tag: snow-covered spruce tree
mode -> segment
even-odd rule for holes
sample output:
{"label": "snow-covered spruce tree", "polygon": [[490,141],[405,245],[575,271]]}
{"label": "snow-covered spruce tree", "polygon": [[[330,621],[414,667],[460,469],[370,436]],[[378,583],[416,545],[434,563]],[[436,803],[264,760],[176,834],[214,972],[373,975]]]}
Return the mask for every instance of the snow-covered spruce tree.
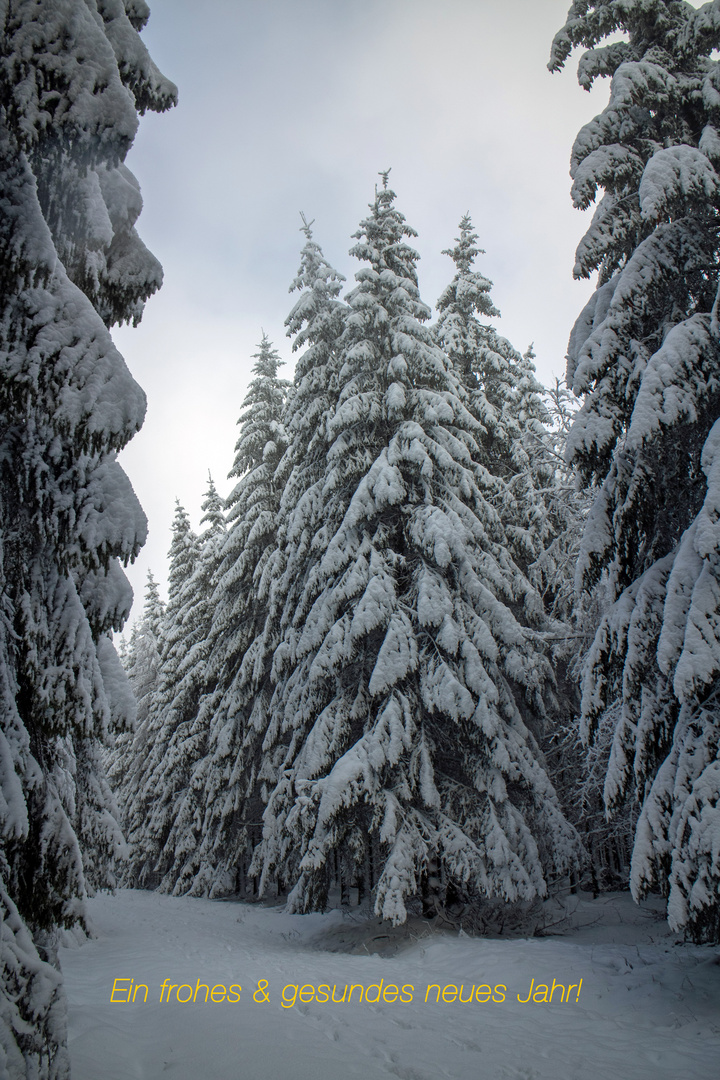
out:
{"label": "snow-covered spruce tree", "polygon": [[525,570],[543,553],[558,525],[556,521],[554,483],[557,470],[548,440],[549,415],[542,399],[543,389],[535,377],[532,346],[523,357],[489,324],[480,321],[479,316],[496,317],[500,314],[490,300],[491,281],[472,268],[477,255],[482,253],[469,216],[461,218],[456,246],[443,252],[452,258],[457,272],[437,302],[439,316],[436,326],[438,342],[451,361],[468,394],[468,407],[482,426],[477,438],[480,449],[480,462],[495,482],[494,504],[500,514],[514,560]]}
{"label": "snow-covered spruce tree", "polygon": [[0,1017],[1,1066],[10,1077],[63,1077],[67,1070],[57,973],[34,953],[32,938],[52,957],[54,928],[81,920],[87,886],[113,882],[110,864],[119,838],[97,751],[112,725],[126,724],[133,716],[130,695],[108,634],[125,620],[132,595],[118,563],[133,558],[145,536],[145,519],[115,456],[141,424],[146,403],[106,331],[113,322],[139,319],[144,301],[159,285],[162,272],[133,229],[141,204],[135,180],[122,164],[137,128],[137,112],[172,106],[176,92],[151,63],[137,33],[149,15],[143,0],[41,0],[5,5],[0,36],[0,187],[3,211],[0,223],[0,472],[2,727],[2,849],[0,856],[3,901],[2,968],[4,1009]]}
{"label": "snow-covered spruce tree", "polygon": [[287,448],[278,468],[277,481],[282,491],[279,512],[277,549],[265,573],[271,580],[269,617],[265,632],[267,643],[274,649],[295,614],[309,560],[317,559],[328,539],[323,493],[328,450],[333,441],[329,426],[338,402],[341,361],[340,340],[348,307],[338,298],[345,278],[328,264],[303,216],[306,243],[301,254],[301,266],[290,290],[301,294],[285,322],[288,337],[293,337],[293,352],[303,349],[297,360],[293,385],[283,416],[288,442]]}
{"label": "snow-covered spruce tree", "polygon": [[[294,382],[282,409],[284,451],[272,476],[272,498],[278,534],[267,537],[266,557],[247,597],[256,594],[259,604],[254,622],[245,629],[248,645],[243,670],[239,670],[242,654],[235,643],[235,657],[226,670],[233,678],[230,691],[219,711],[224,723],[212,722],[213,759],[208,759],[208,812],[201,852],[204,867],[196,882],[195,891],[222,891],[242,885],[251,854],[260,836],[262,810],[267,800],[267,785],[277,778],[272,756],[263,755],[262,747],[269,721],[267,709],[271,689],[269,676],[274,650],[282,635],[286,612],[293,612],[310,546],[315,548],[322,534],[322,488],[328,444],[327,425],[336,403],[339,368],[337,342],[343,327],[344,306],[338,298],[344,278],[328,264],[306,218],[302,215],[305,239],[298,273],[289,290],[301,292],[286,322],[288,336],[294,336],[293,351],[304,349],[296,364]],[[270,427],[265,435],[273,447],[277,446],[277,433]],[[221,798],[217,784],[222,777],[231,785]],[[248,473],[247,484],[258,482]]]}
{"label": "snow-covered spruce tree", "polygon": [[160,596],[158,585],[151,571],[148,571],[143,611],[139,624],[133,625],[130,642],[125,663],[126,669],[137,705],[137,722],[132,737],[138,734],[149,713],[152,695],[158,686],[165,617],[165,605]]}
{"label": "snow-covered spruce tree", "polygon": [[474,230],[469,214],[464,214],[460,221],[458,237],[454,248],[446,249],[441,253],[451,256],[456,268],[456,275],[443,292],[437,304],[440,315],[437,325],[438,337],[466,386],[481,392],[492,400],[495,407],[485,406],[490,422],[496,421],[497,412],[501,411],[506,396],[503,392],[508,383],[506,362],[494,361],[492,354],[486,357],[497,337],[491,326],[480,322],[477,316],[499,317],[500,313],[490,299],[491,281],[473,268],[477,256],[485,252],[477,246],[478,237]]}
{"label": "snow-covered spruce tree", "polygon": [[365,263],[347,300],[350,309],[343,334],[339,402],[328,428],[331,438],[322,493],[329,536],[318,560],[309,557],[295,620],[277,651],[267,752],[282,750],[284,757],[265,814],[263,840],[254,860],[265,881],[274,873],[291,886],[289,907],[301,911],[324,907],[333,878],[362,879],[375,888],[375,912],[397,923],[406,918],[406,900],[422,891],[429,866],[474,895],[529,899],[546,893],[548,877],[563,873],[573,860],[576,836],[563,817],[522,715],[542,710],[548,666],[531,625],[541,619],[539,600],[509,555],[501,521],[486,498],[487,474],[477,463],[479,426],[463,401],[463,389],[425,322],[430,313],[417,294],[416,254],[404,241],[411,235],[384,176],[370,214],[362,223],[352,253]]}
{"label": "snow-covered spruce tree", "polygon": [[574,580],[584,526],[593,500],[593,489],[578,487],[573,469],[566,460],[567,441],[579,403],[563,381],[557,379],[544,398],[552,423],[543,440],[550,460],[556,466],[553,481],[543,492],[552,526],[549,542],[528,572],[550,613],[564,623],[548,636],[557,687],[558,721],[547,729],[543,745],[549,773],[565,812],[580,834],[587,853],[586,880],[595,892],[627,885],[636,813],[634,806],[626,806],[607,819],[603,797],[603,785],[614,729],[615,712],[607,712],[591,746],[583,745],[578,723],[583,664],[600,623],[609,606],[605,588],[597,587],[590,594],[576,590]]}
{"label": "snow-covered spruce tree", "polygon": [[[0,974],[3,990],[0,1015],[0,1065],[3,1077],[20,1080],[35,1075],[69,1078],[69,1066],[65,1052],[59,1047],[64,1038],[66,1015],[60,972],[39,957],[36,945],[12,900],[4,889],[0,886],[0,941],[2,945]],[[33,1074],[29,1068],[30,1063],[39,1065],[39,1072]]]}
{"label": "snow-covered spruce tree", "polygon": [[150,698],[146,727],[146,756],[136,767],[139,773],[137,791],[128,810],[126,834],[132,850],[129,864],[131,879],[143,888],[159,884],[159,861],[172,824],[176,793],[182,782],[179,773],[175,776],[170,759],[170,745],[179,720],[175,707],[180,666],[186,654],[185,632],[192,620],[195,597],[190,586],[199,558],[199,545],[185,510],[177,500],[172,529],[172,539],[169,551],[168,602],[163,619],[158,684]]}
{"label": "snow-covered spruce tree", "polygon": [[262,686],[270,659],[261,641],[267,610],[267,592],[262,577],[276,546],[277,519],[280,495],[275,476],[287,444],[281,418],[289,384],[278,377],[279,355],[264,332],[253,368],[254,376],[242,405],[233,468],[228,476],[239,478],[227,501],[227,533],[218,555],[217,583],[212,602],[213,611],[203,700],[197,718],[209,733],[206,760],[200,765],[197,779],[204,778],[202,841],[196,852],[190,852],[174,887],[181,892],[189,887],[196,894],[222,894],[242,886],[242,872],[249,859],[248,847],[259,830],[257,809],[252,801],[255,763],[245,745],[258,723],[252,709],[257,686]]}
{"label": "snow-covered spruce tree", "polygon": [[264,599],[264,624],[253,645],[252,716],[243,734],[242,751],[237,760],[235,775],[243,777],[252,824],[247,846],[250,851],[260,838],[260,822],[270,789],[274,787],[284,751],[275,744],[273,716],[269,708],[273,685],[286,663],[292,663],[293,645],[300,631],[300,606],[308,566],[319,558],[331,535],[325,515],[324,485],[327,455],[332,440],[327,428],[337,406],[341,360],[339,345],[347,307],[338,297],[345,279],[328,263],[313,236],[310,223],[302,216],[305,239],[298,273],[289,290],[301,293],[285,322],[288,336],[293,338],[293,351],[303,350],[296,362],[294,379],[282,416],[288,444],[275,473],[274,483],[279,494],[276,546],[265,564],[258,588]]}
{"label": "snow-covered spruce tree", "polygon": [[[478,463],[493,477],[485,492],[501,519],[511,556],[541,595],[548,617],[547,638],[555,677],[553,723],[546,724],[541,714],[529,722],[545,753],[552,780],[568,818],[581,829],[580,817],[575,813],[583,756],[574,728],[579,705],[577,688],[579,647],[591,643],[578,634],[578,626],[587,620],[575,617],[572,551],[576,551],[588,497],[576,495],[569,469],[562,458],[567,426],[564,416],[552,416],[534,372],[532,346],[523,357],[485,319],[500,316],[490,300],[491,282],[472,267],[481,251],[469,215],[462,216],[455,247],[444,252],[453,259],[457,273],[438,301],[437,337],[467,391],[469,408],[482,426],[476,437],[479,451]],[[575,750],[572,764],[568,759],[568,748]]]}
{"label": "snow-covered spruce tree", "polygon": [[157,859],[156,868],[163,877],[160,886],[161,891],[187,892],[198,870],[205,813],[205,787],[211,762],[208,752],[209,727],[213,719],[210,710],[201,708],[203,699],[212,693],[208,664],[215,607],[215,594],[226,533],[225,506],[209,476],[208,490],[201,506],[204,529],[199,538],[199,552],[194,571],[184,587],[184,614],[181,620],[180,655],[175,673],[172,700],[172,733],[158,778],[157,787],[166,806],[170,830]]}
{"label": "snow-covered spruce tree", "polygon": [[[592,498],[592,494],[577,484],[573,468],[567,463],[567,441],[578,406],[577,400],[564,381],[556,378],[554,385],[544,390],[544,399],[549,421],[541,439],[543,451],[548,465],[552,470],[552,478],[544,492],[552,522],[552,529],[542,552],[532,565],[532,579],[542,593],[546,608],[555,616],[567,623],[573,623],[577,630],[580,598],[574,584],[575,570],[578,557],[580,539]],[[582,625],[588,621],[583,610]],[[587,652],[578,646],[577,651]]]}
{"label": "snow-covered spruce tree", "polygon": [[152,701],[159,684],[160,664],[165,606],[160,597],[158,586],[151,571],[148,571],[144,606],[140,620],[134,624],[123,662],[136,703],[136,721],[134,730],[123,732],[116,737],[114,745],[107,755],[107,774],[119,807],[121,824],[126,835],[133,827],[134,809],[143,779],[150,748],[149,718],[152,712]]}
{"label": "snow-covered spruce tree", "polygon": [[[346,305],[338,298],[345,278],[328,263],[313,236],[310,223],[303,217],[303,231],[306,241],[301,253],[301,264],[289,291],[301,293],[285,322],[294,353],[302,350],[296,361],[293,390],[287,401],[284,417],[288,441],[283,467],[289,474],[282,493],[282,519],[288,519],[324,474],[328,441],[327,425],[337,403],[339,371],[338,341],[343,329]],[[301,521],[308,520],[305,513]]]}
{"label": "snow-covered spruce tree", "polygon": [[200,524],[205,526],[199,537],[202,550],[216,545],[226,533],[225,502],[217,491],[211,473],[208,471],[208,486],[201,507],[203,513]]}
{"label": "snow-covered spruce tree", "polygon": [[[712,55],[720,44],[720,5],[634,0],[625,3],[577,1],[554,42],[550,68],[561,68],[575,45],[588,47],[579,64],[579,82],[588,89],[598,75],[611,76],[610,102],[604,112],[581,130],[572,152],[573,199],[578,207],[590,206],[600,188],[604,193],[577,253],[576,277],[599,270],[598,288],[571,332],[567,379],[584,401],[570,435],[570,453],[582,476],[600,485],[584,535],[577,577],[588,587],[604,575],[616,602],[598,630],[589,658],[583,696],[583,724],[589,739],[609,708],[618,716],[605,786],[605,801],[611,809],[635,793],[642,806],[636,832],[630,884],[637,900],[655,887],[667,893],[670,924],[701,941],[720,938],[720,865],[717,806],[720,799],[720,675],[717,447],[720,436],[720,329],[717,318],[720,188],[720,65]],[[607,35],[622,31],[627,39],[598,48]]]}

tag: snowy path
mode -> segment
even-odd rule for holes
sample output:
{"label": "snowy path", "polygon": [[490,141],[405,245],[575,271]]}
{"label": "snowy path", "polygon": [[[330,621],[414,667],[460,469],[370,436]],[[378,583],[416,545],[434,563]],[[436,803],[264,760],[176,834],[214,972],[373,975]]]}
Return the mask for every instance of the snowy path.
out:
{"label": "snowy path", "polygon": [[[78,947],[62,949],[61,959],[70,1005],[70,1044],[74,1080],[369,1080],[717,1080],[720,1047],[720,950],[673,945],[665,924],[643,918],[624,896],[605,908],[605,923],[619,915],[620,925],[597,925],[565,936],[519,940],[478,939],[435,933],[419,939],[391,934],[377,922],[364,927],[341,915],[289,916],[275,909],[127,891],[91,900],[90,911],[99,937]],[[346,984],[379,984],[414,987],[413,1003],[300,1003],[283,1009],[280,993],[287,984],[336,985],[338,997]],[[164,978],[175,984],[242,985],[239,1003],[158,1003]],[[465,1004],[424,1002],[428,984],[462,984],[465,997],[473,984],[506,985],[506,1001]],[[565,1002],[519,1004],[517,996],[527,997],[531,984],[579,984],[583,987]],[[122,977],[149,986],[148,1003],[110,1003],[113,981]],[[270,1003],[252,1001],[260,980],[267,980]],[[357,955],[384,946],[396,955]],[[600,902],[585,905],[596,919]]]}

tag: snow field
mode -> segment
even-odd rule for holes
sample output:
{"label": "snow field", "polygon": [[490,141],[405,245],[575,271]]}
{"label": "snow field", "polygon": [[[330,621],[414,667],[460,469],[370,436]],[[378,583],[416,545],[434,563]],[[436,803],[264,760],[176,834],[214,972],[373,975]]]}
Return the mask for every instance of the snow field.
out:
{"label": "snow field", "polygon": [[[580,903],[573,920],[579,925],[562,938],[500,939],[474,938],[416,923],[394,931],[376,919],[365,922],[337,911],[325,915],[291,916],[275,908],[183,898],[128,890],[90,900],[90,911],[97,937],[78,946],[69,935],[60,955],[70,1009],[70,1049],[74,1080],[284,1080],[379,1080],[390,1077],[421,1080],[715,1080],[720,1049],[720,949],[678,944],[650,906],[638,910],[625,895]],[[375,985],[413,986],[412,1003],[357,1001],[333,1004],[304,1001],[294,987],[328,985],[340,997],[346,984]],[[242,985],[239,1003],[194,1003],[159,1003],[162,980],[179,985]],[[471,986],[507,987],[505,1001],[436,1004],[437,990],[424,1000],[430,984],[463,986],[466,999]],[[563,1004],[518,1003],[528,995],[533,985],[582,984]],[[130,979],[149,988],[147,1004],[110,1003],[114,979]],[[252,1000],[265,979],[270,1002]]]}

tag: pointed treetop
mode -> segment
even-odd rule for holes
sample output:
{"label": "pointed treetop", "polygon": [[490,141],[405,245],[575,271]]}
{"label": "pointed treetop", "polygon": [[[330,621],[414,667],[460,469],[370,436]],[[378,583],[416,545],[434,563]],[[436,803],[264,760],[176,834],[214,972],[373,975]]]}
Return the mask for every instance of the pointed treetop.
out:
{"label": "pointed treetop", "polygon": [[301,227],[300,231],[304,233],[309,242],[312,238],[312,228],[311,228],[314,223],[315,218],[312,221],[308,222],[306,217],[303,211],[300,211],[300,214],[303,224]]}
{"label": "pointed treetop", "polygon": [[[289,292],[298,291],[303,292],[285,321],[288,337],[296,337],[291,348],[295,351],[317,336],[316,332],[319,328],[315,325],[317,318],[340,307],[338,299],[345,277],[327,262],[320,246],[312,237],[311,227],[315,220],[307,222],[305,215],[301,213],[306,241],[301,253],[301,261],[297,276],[290,285]],[[332,325],[320,331],[320,337],[334,338],[339,333],[334,319],[330,319]],[[296,368],[296,381],[299,372]]]}
{"label": "pointed treetop", "polygon": [[[350,255],[370,264],[370,268],[363,268],[355,274],[359,286],[346,298],[351,305],[357,298],[358,291],[374,290],[373,278],[379,274],[382,281],[382,290],[392,294],[399,288],[412,297],[414,307],[413,315],[423,322],[430,317],[430,310],[419,301],[417,270],[418,252],[405,243],[404,238],[417,236],[417,232],[407,224],[405,216],[393,205],[397,194],[387,186],[376,190],[374,203],[370,205],[370,215],[360,222],[360,227],[353,235],[359,242],[350,249]],[[385,183],[389,171],[381,174]]]}
{"label": "pointed treetop", "polygon": [[284,361],[281,360],[278,351],[274,349],[271,341],[268,337],[264,330],[262,330],[262,339],[258,346],[259,351],[251,356],[256,361],[252,369],[253,373],[262,378],[275,378],[279,367],[284,365]]}
{"label": "pointed treetop", "polygon": [[147,579],[145,593],[145,602],[147,606],[159,600],[159,592],[158,585],[150,568],[147,573]]}
{"label": "pointed treetop", "polygon": [[[270,442],[274,442],[276,450],[285,437],[280,420],[289,383],[277,376],[278,367],[283,364],[277,351],[263,330],[258,353],[252,355],[255,362],[252,371],[256,377],[250,382],[238,421],[241,431],[235,447],[236,458],[229,476],[241,476],[261,463]],[[275,456],[272,449],[269,456]]]}
{"label": "pointed treetop", "polygon": [[186,535],[190,531],[190,521],[189,516],[177,497],[175,498],[175,509],[172,529],[174,534]]}
{"label": "pointed treetop", "polygon": [[219,495],[216,489],[210,472],[208,472],[208,487],[201,508],[204,513],[201,519],[201,525],[207,523],[208,527],[203,536],[204,541],[226,531],[226,524],[224,512],[225,508],[224,500]]}
{"label": "pointed treetop", "polygon": [[459,223],[460,237],[456,238],[456,246],[451,249],[443,249],[442,254],[450,255],[460,272],[467,272],[478,254],[485,254],[485,250],[478,247],[475,243],[478,237],[473,228],[469,213],[465,213]]}
{"label": "pointed treetop", "polygon": [[457,272],[451,284],[443,293],[438,301],[437,308],[441,312],[451,307],[468,314],[475,313],[491,317],[499,317],[500,313],[490,299],[491,281],[483,275],[471,269],[477,255],[486,253],[476,243],[478,237],[473,228],[469,213],[465,213],[460,222],[460,235],[456,240],[455,247],[441,252],[452,258],[457,268]]}
{"label": "pointed treetop", "polygon": [[189,516],[177,498],[172,530],[172,538],[169,554],[170,565],[168,575],[170,607],[176,599],[183,584],[191,575],[194,568],[197,554],[197,539],[191,528]]}
{"label": "pointed treetop", "polygon": [[[359,230],[353,236],[359,238],[366,234],[362,231],[372,219],[381,219],[388,215],[398,226],[402,226],[401,235],[410,236],[417,236],[417,232],[406,224],[406,219],[393,205],[397,195],[388,185],[389,172],[392,170],[388,169],[379,173],[382,179],[382,186],[381,190],[375,185],[375,200],[369,207],[372,212],[372,217],[361,222]],[[413,251],[414,257],[417,261],[420,255]]]}
{"label": "pointed treetop", "polygon": [[148,570],[142,619],[142,623],[157,637],[160,632],[160,626],[164,611],[164,605],[160,597],[158,585],[150,569]]}

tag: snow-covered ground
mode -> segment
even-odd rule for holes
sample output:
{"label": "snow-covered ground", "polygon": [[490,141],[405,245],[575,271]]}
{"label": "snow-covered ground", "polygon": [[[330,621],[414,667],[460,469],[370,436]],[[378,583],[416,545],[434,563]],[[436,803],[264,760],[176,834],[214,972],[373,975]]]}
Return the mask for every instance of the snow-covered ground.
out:
{"label": "snow-covered ground", "polygon": [[[394,931],[375,920],[367,923],[340,913],[292,917],[275,908],[123,891],[89,903],[97,938],[75,946],[70,938],[60,954],[70,1006],[70,1046],[74,1080],[387,1080],[687,1080],[716,1080],[720,1072],[720,949],[679,945],[651,904],[640,910],[623,894],[580,901],[564,935],[524,939],[472,938],[417,922]],[[305,986],[303,996],[324,983],[341,998],[346,984],[366,988],[371,1001],[331,1003],[313,1000],[282,1007],[283,988]],[[484,1001],[488,991],[476,991],[473,1003],[435,1002],[439,990],[426,991],[430,985],[462,987],[466,999],[474,986],[488,985],[502,1001]],[[529,996],[531,981],[538,998],[537,986],[576,985],[563,1003],[557,988],[552,1003],[517,1000]],[[238,1003],[204,1001],[203,983],[211,988],[241,986]],[[412,988],[412,1002],[371,1000],[391,986]],[[175,984],[172,1003],[159,1002],[162,980]],[[149,988],[137,992],[134,1004],[126,1002],[130,979]],[[198,999],[181,1005],[174,998],[187,996],[189,986]],[[263,1001],[258,988],[264,979],[270,1001]],[[286,1002],[295,992],[285,988]]]}

